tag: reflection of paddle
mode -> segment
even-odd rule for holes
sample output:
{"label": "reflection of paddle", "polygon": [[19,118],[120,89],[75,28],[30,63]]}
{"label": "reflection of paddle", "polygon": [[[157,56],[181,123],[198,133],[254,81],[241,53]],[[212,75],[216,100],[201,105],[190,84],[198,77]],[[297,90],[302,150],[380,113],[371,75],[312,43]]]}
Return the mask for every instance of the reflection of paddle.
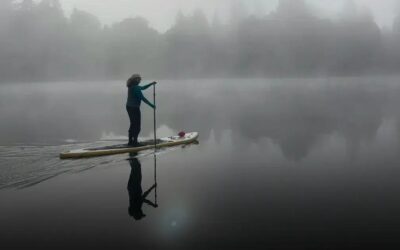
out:
{"label": "reflection of paddle", "polygon": [[154,156],[154,172],[155,192],[154,191],[155,197],[155,204],[158,208],[157,197],[157,186],[158,188],[157,179],[157,157],[155,153]]}
{"label": "reflection of paddle", "polygon": [[154,107],[153,111],[154,121],[154,150],[156,151],[157,140],[156,131],[156,87],[154,83],[153,88],[153,101]]}
{"label": "reflection of paddle", "polygon": [[[155,193],[155,205],[158,206],[157,201],[157,185],[156,172],[157,168],[156,161],[157,163],[156,152],[157,139],[156,132],[156,108],[153,109],[154,123],[154,169]],[[155,90],[156,88],[154,83],[153,88],[153,103],[155,107],[156,105],[156,92]]]}

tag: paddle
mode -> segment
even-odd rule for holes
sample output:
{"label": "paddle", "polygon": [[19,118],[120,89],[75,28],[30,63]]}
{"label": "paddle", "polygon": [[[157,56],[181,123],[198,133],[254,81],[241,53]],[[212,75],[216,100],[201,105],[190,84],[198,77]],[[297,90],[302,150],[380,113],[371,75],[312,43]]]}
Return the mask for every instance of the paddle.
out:
{"label": "paddle", "polygon": [[[157,139],[156,132],[156,108],[153,109],[154,123],[154,151],[156,151],[156,142],[157,144],[156,137]],[[153,87],[153,103],[155,107],[156,105],[156,87],[155,85],[157,84],[154,84]]]}
{"label": "paddle", "polygon": [[154,194],[155,196],[155,205],[158,206],[157,199],[157,186],[158,188],[157,179],[157,157],[155,153],[154,156],[154,174],[155,190]]}

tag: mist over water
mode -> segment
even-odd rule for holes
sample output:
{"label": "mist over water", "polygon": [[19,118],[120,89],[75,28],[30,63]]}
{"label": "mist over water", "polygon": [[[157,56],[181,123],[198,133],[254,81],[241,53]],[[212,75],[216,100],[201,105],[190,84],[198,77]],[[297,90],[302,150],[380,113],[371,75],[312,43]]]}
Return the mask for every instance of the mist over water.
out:
{"label": "mist over water", "polygon": [[[305,158],[323,144],[332,140],[343,145],[347,155],[352,156],[384,134],[391,133],[392,143],[396,142],[400,114],[397,109],[399,105],[399,89],[397,77],[365,77],[361,78],[281,79],[180,80],[176,81],[161,81],[157,88],[157,112],[159,136],[166,136],[182,131],[198,131],[205,139],[212,135],[219,142],[223,133],[229,132],[233,145],[266,142],[276,145],[287,159],[298,161]],[[59,145],[71,142],[87,142],[110,138],[126,138],[129,122],[124,106],[126,101],[126,88],[123,81],[110,82],[76,83],[71,82],[24,84],[4,84],[0,86],[0,101],[5,104],[0,106],[0,116],[2,120],[0,127],[0,140],[2,145]],[[150,108],[143,105],[143,123],[141,136],[147,138],[152,136],[152,117]]]}
{"label": "mist over water", "polygon": [[[322,150],[329,150],[323,154],[328,160],[339,158],[350,160],[361,154],[369,158],[368,154],[376,150],[380,153],[397,155],[400,112],[398,112],[400,89],[397,84],[398,78],[369,77],[365,78],[290,79],[213,80],[161,81],[157,89],[157,99],[158,137],[168,136],[181,131],[198,131],[204,139],[212,137],[219,143],[229,134],[229,143],[235,150],[255,144],[261,148],[274,146],[286,160],[297,162],[304,160]],[[70,143],[88,142],[111,138],[126,138],[129,122],[124,106],[126,99],[126,88],[123,81],[118,82],[64,83],[12,84],[1,85],[0,99],[8,105],[1,105],[0,114],[2,118],[0,140],[2,145],[62,145]],[[143,115],[142,138],[152,138],[152,121],[151,109],[143,106]],[[384,145],[385,150],[377,150]]]}

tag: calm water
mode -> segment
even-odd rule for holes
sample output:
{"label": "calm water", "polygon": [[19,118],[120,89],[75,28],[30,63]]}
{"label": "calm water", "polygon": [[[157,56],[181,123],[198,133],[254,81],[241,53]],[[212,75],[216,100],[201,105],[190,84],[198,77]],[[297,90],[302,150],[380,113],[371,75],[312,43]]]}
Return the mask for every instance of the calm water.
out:
{"label": "calm water", "polygon": [[[135,158],[125,155],[77,160],[60,161],[57,156],[61,151],[89,146],[119,143],[127,133],[128,120],[125,108],[126,89],[123,82],[0,84],[0,242],[2,248],[67,248],[192,249],[263,249],[267,246],[283,249],[338,249],[371,246],[380,247],[397,245],[400,241],[398,237],[400,201],[400,89],[399,78],[375,78],[292,79],[288,80],[227,80],[161,81],[157,88],[158,135],[165,136],[184,130],[200,132],[199,144],[162,150],[156,153],[156,164],[152,151],[142,153]],[[152,137],[152,110],[143,106],[143,137]],[[151,189],[141,208],[146,216],[138,220],[131,216],[140,217],[140,193],[149,190],[156,182],[158,187]],[[151,100],[152,90],[146,93]]]}

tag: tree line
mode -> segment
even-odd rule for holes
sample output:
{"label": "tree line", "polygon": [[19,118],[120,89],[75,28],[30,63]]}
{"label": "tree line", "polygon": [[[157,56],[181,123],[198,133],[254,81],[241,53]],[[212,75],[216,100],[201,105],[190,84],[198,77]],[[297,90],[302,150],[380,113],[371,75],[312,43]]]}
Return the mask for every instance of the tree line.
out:
{"label": "tree line", "polygon": [[69,80],[82,79],[116,79],[125,78],[135,71],[152,78],[174,78],[255,77],[350,75],[389,73],[398,73],[400,66],[400,16],[394,21],[393,29],[381,30],[376,24],[371,14],[364,12],[360,13],[354,5],[349,3],[341,19],[334,21],[318,16],[301,0],[280,0],[276,10],[263,16],[247,15],[241,6],[232,9],[230,21],[226,23],[220,22],[217,16],[210,22],[202,11],[196,10],[190,15],[177,14],[175,25],[165,32],[160,32],[149,26],[148,21],[143,17],[128,18],[111,25],[102,25],[97,17],[85,11],[74,9],[70,17],[65,15],[58,0],[44,0],[37,2],[26,0],[16,2],[12,0],[1,0],[0,8],[0,82],[17,81]]}

